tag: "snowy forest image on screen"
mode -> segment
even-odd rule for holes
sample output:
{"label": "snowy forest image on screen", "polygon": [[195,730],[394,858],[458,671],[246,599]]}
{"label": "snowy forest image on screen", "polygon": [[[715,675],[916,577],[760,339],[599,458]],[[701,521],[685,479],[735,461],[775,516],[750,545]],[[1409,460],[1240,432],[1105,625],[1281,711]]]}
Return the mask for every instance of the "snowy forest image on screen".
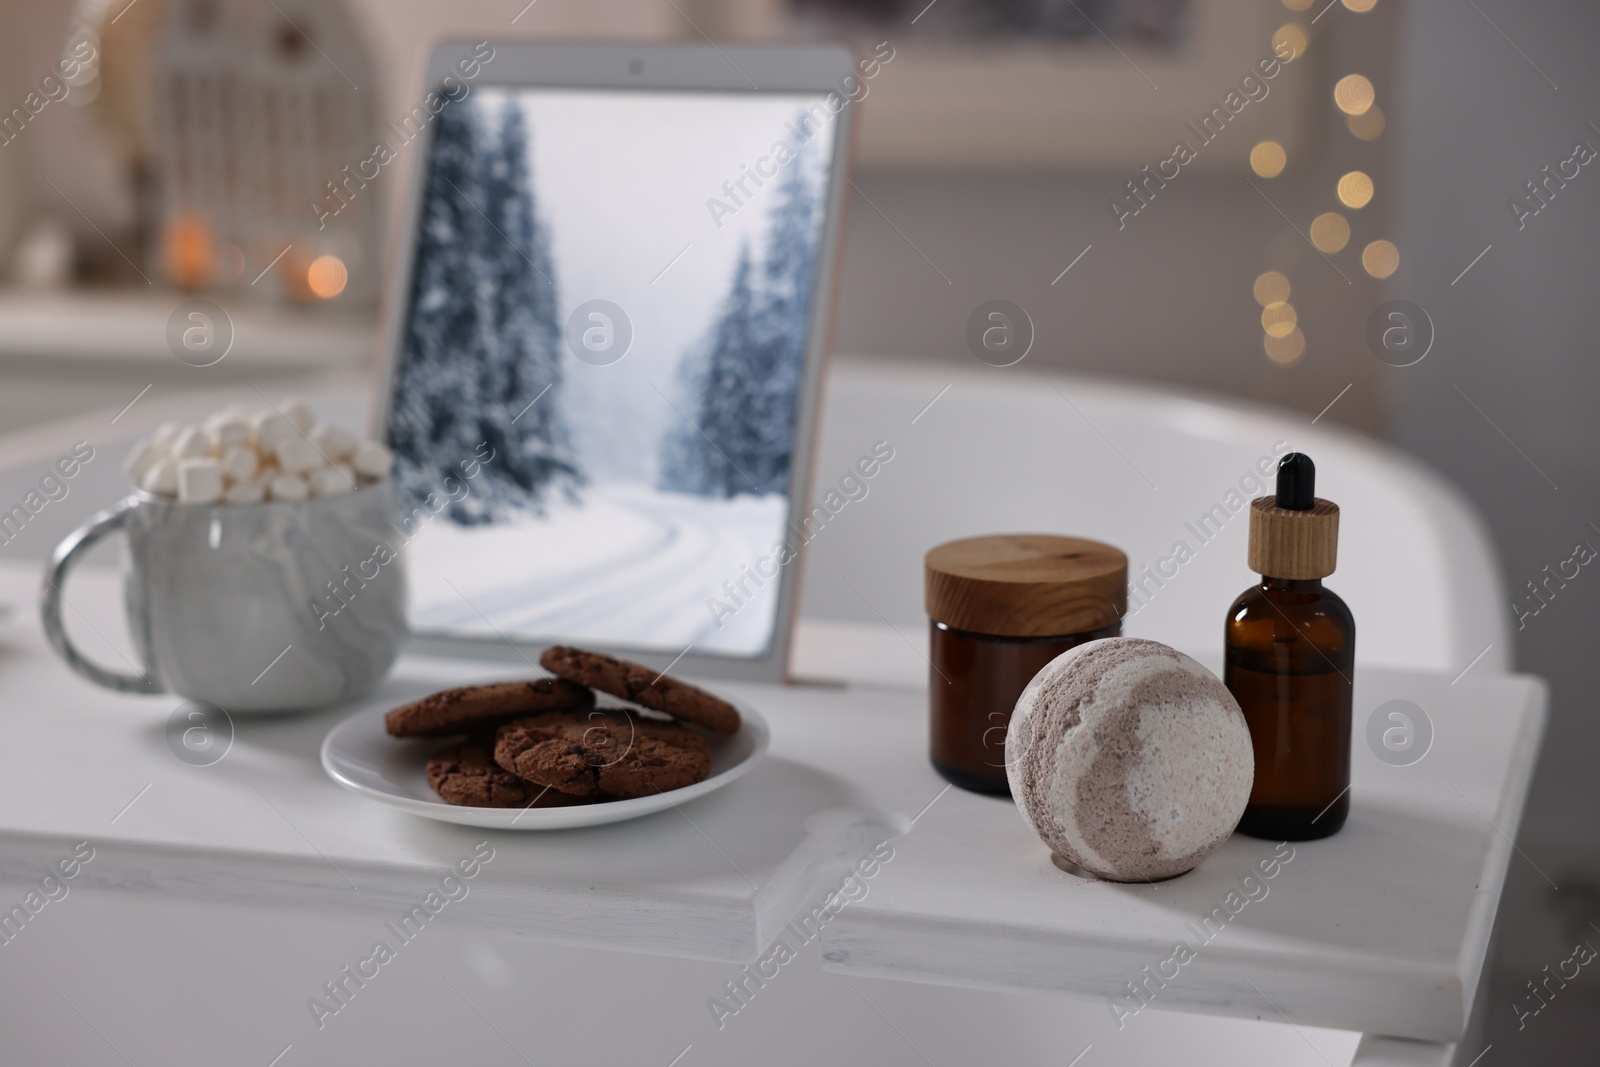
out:
{"label": "snowy forest image on screen", "polygon": [[[412,575],[412,623],[418,630],[467,636],[553,638],[654,651],[751,656],[766,653],[775,627],[778,580],[754,588],[746,575],[789,535],[788,504],[791,452],[805,363],[833,129],[819,96],[484,88],[438,114],[422,194],[409,299],[388,422]],[[743,592],[730,599],[728,584],[743,579]]]}

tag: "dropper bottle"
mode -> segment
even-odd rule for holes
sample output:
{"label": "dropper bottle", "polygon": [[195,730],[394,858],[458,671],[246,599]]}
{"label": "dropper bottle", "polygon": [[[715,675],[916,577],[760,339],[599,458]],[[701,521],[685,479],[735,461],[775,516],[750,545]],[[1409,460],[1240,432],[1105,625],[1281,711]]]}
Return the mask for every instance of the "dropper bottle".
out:
{"label": "dropper bottle", "polygon": [[1256,776],[1238,831],[1271,840],[1306,840],[1331,836],[1344,825],[1349,811],[1352,688],[1355,628],[1353,617],[1341,598],[1321,584],[1336,568],[1339,506],[1314,495],[1315,466],[1307,455],[1291,452],[1278,463],[1276,494],[1251,501],[1248,564],[1262,580],[1239,597],[1230,608],[1225,628],[1225,684],[1240,704],[1251,733]]}

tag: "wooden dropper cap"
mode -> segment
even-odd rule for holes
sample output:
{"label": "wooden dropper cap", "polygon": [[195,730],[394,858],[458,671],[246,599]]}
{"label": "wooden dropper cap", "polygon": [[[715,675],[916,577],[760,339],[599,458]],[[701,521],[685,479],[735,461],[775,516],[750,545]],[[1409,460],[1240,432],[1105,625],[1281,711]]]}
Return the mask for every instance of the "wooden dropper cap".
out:
{"label": "wooden dropper cap", "polygon": [[1248,566],[1263,577],[1289,579],[1321,579],[1336,570],[1339,509],[1333,502],[1314,496],[1315,467],[1310,458],[1302,453],[1289,453],[1279,462],[1276,495],[1252,500],[1249,528]]}

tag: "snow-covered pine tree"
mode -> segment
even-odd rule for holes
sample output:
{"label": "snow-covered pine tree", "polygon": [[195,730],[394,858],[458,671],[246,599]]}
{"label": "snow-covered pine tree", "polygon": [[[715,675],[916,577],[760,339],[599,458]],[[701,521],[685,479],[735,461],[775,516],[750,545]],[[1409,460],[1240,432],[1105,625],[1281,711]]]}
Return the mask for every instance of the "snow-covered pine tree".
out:
{"label": "snow-covered pine tree", "polygon": [[[424,191],[409,321],[397,370],[389,436],[397,457],[396,477],[407,511],[432,493],[444,494],[446,477],[460,478],[460,463],[488,454],[479,447],[486,441],[495,451],[462,501],[451,506],[448,517],[461,524],[481,523],[517,510],[538,510],[551,490],[576,483],[579,475],[559,415],[559,331],[548,239],[538,221],[527,157],[527,137],[519,107],[509,101],[494,133],[478,99],[447,106],[437,118],[429,173]],[[548,385],[549,391],[531,409],[527,406]]]}
{"label": "snow-covered pine tree", "polygon": [[761,303],[756,342],[752,425],[758,441],[750,459],[751,475],[766,492],[786,493],[794,427],[804,363],[819,238],[818,194],[811,173],[811,152],[804,146],[790,164],[778,191],[778,200],[769,217],[763,259]]}
{"label": "snow-covered pine tree", "polygon": [[794,426],[802,377],[820,232],[819,180],[807,150],[789,163],[768,218],[759,270],[743,245],[732,282],[715,320],[705,354],[686,358],[684,380],[692,398],[690,413],[698,428],[683,427],[663,441],[663,488],[718,497],[787,492]]}
{"label": "snow-covered pine tree", "polygon": [[497,138],[484,171],[482,209],[487,232],[476,254],[482,258],[481,272],[474,273],[485,305],[487,359],[480,367],[481,406],[477,414],[480,437],[495,449],[497,459],[487,467],[490,509],[540,506],[550,488],[571,488],[580,477],[565,429],[561,406],[561,332],[557,319],[555,286],[547,233],[539,222],[528,159],[528,137],[522,111],[513,101],[503,108]]}
{"label": "snow-covered pine tree", "polygon": [[474,212],[462,195],[471,196],[476,187],[474,161],[479,155],[477,118],[465,103],[446,108],[436,119],[429,172],[423,194],[407,326],[396,370],[388,435],[396,457],[395,478],[407,511],[431,493],[441,492],[442,479],[453,474],[456,460],[473,455],[477,442],[469,421],[476,397],[475,383],[467,372],[469,364],[450,357],[475,343],[476,319],[473,297],[459,282],[466,275]]}
{"label": "snow-covered pine tree", "polygon": [[702,433],[684,428],[699,440],[700,493],[725,498],[762,489],[759,482],[747,481],[746,462],[754,442],[750,353],[755,349],[758,297],[753,284],[755,272],[748,247],[742,246],[732,282],[714,330],[697,412],[692,413]]}
{"label": "snow-covered pine tree", "polygon": [[[705,455],[711,451],[703,436],[674,415],[675,420],[661,439],[658,484],[664,490],[701,495],[712,495]],[[683,399],[673,403],[685,414],[698,412],[710,370],[710,352],[714,343],[715,329],[713,324],[712,330],[692,344],[680,362],[674,391]]]}

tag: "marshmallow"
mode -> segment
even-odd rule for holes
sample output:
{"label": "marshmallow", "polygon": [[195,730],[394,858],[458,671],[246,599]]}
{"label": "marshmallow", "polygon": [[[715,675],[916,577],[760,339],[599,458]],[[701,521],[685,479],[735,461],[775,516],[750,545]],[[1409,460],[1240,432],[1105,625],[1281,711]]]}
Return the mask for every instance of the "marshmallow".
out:
{"label": "marshmallow", "polygon": [[202,427],[189,426],[180,431],[172,444],[172,455],[179,459],[199,458],[208,456],[211,451],[211,444],[205,431]]}
{"label": "marshmallow", "polygon": [[268,409],[257,413],[253,420],[253,425],[258,449],[265,453],[271,453],[283,442],[299,435],[293,423],[286,415],[272,409]]}
{"label": "marshmallow", "polygon": [[166,457],[166,449],[152,441],[147,440],[137,443],[124,462],[122,470],[129,481],[136,485],[142,485],[146,473],[157,463]]}
{"label": "marshmallow", "polygon": [[346,465],[324,466],[309,475],[309,485],[312,495],[320,497],[339,495],[353,491],[356,487],[356,476],[354,470]]}
{"label": "marshmallow", "polygon": [[296,474],[280,474],[272,479],[268,486],[268,490],[272,499],[276,501],[304,501],[309,495],[309,488],[306,481]]}
{"label": "marshmallow", "polygon": [[353,462],[354,470],[364,477],[374,479],[382,479],[388,475],[393,461],[393,454],[387,447],[375,441],[361,441],[354,452]]}
{"label": "marshmallow", "polygon": [[327,423],[319,423],[308,435],[311,441],[329,461],[336,462],[350,458],[360,443],[355,435],[339,426]]}
{"label": "marshmallow", "polygon": [[247,416],[231,414],[219,420],[211,427],[212,436],[218,447],[219,452],[230,448],[248,446],[252,435],[252,426]]}
{"label": "marshmallow", "polygon": [[259,467],[259,461],[255,451],[247,447],[233,446],[223,451],[220,460],[223,473],[232,483],[241,483],[250,481],[255,478]]}
{"label": "marshmallow", "polygon": [[238,482],[231,486],[222,493],[222,500],[227,503],[234,504],[248,504],[259,503],[263,501],[266,493],[266,486],[264,482],[254,480]]}
{"label": "marshmallow", "polygon": [[132,448],[122,467],[129,480],[145,491],[194,503],[256,503],[264,499],[294,501],[345,494],[362,484],[389,476],[394,457],[390,450],[376,441],[364,441],[343,427],[319,422],[305,400],[289,399],[279,408],[253,413],[237,402],[190,427],[166,422]]}
{"label": "marshmallow", "polygon": [[214,503],[221,499],[223,492],[223,473],[221,464],[217,460],[189,458],[178,461],[177,467],[178,497],[181,502],[195,504]]}
{"label": "marshmallow", "polygon": [[285,473],[298,474],[306,474],[325,464],[323,457],[314,444],[305,438],[298,435],[280,443],[274,451],[279,465]]}
{"label": "marshmallow", "polygon": [[295,397],[286,400],[281,406],[281,410],[299,432],[307,434],[315,427],[317,420],[314,412],[310,405],[302,398]]}
{"label": "marshmallow", "polygon": [[146,471],[139,483],[140,488],[147,492],[159,495],[172,496],[177,494],[179,486],[176,460],[160,459]]}

